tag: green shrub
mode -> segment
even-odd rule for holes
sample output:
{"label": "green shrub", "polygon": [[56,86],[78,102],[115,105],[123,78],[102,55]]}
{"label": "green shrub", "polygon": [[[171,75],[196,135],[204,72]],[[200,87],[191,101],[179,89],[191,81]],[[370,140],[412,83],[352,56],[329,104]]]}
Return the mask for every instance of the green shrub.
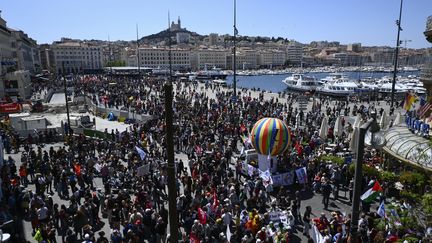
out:
{"label": "green shrub", "polygon": [[424,213],[428,216],[432,216],[432,193],[427,193],[422,196],[422,204]]}
{"label": "green shrub", "polygon": [[421,196],[419,194],[412,192],[404,190],[400,192],[400,196],[408,201],[408,202],[413,203],[417,203],[421,200]]}
{"label": "green shrub", "polygon": [[425,175],[421,173],[415,172],[411,172],[405,171],[404,173],[403,171],[399,178],[400,182],[411,191],[419,193],[423,193],[426,183],[427,183],[427,179]]}
{"label": "green shrub", "polygon": [[321,161],[332,161],[330,162],[335,163],[341,166],[345,163],[345,159],[342,157],[335,156],[331,155],[322,155],[320,158]]}
{"label": "green shrub", "polygon": [[400,243],[398,242],[402,243],[406,241],[405,240],[409,242],[407,243],[415,243],[419,242],[419,239],[418,239],[414,237],[405,237],[402,239],[400,239],[396,242]]}
{"label": "green shrub", "polygon": [[386,225],[385,221],[380,218],[376,219],[374,221],[374,228],[379,231],[385,231],[386,229]]}
{"label": "green shrub", "polygon": [[380,175],[380,179],[386,182],[391,183],[395,183],[395,182],[399,181],[399,176],[395,174],[392,172],[387,171],[383,171]]}
{"label": "green shrub", "polygon": [[[376,178],[380,178],[380,173],[376,168],[368,166],[368,165],[363,164],[362,167],[363,175],[371,176],[375,176]],[[349,167],[349,171],[350,175],[354,175],[355,171],[355,163],[352,163]]]}

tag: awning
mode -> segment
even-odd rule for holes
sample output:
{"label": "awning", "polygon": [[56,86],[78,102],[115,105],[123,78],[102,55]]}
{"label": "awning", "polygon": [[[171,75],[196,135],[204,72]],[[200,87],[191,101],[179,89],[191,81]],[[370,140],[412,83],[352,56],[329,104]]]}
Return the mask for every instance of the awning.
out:
{"label": "awning", "polygon": [[432,148],[430,145],[430,140],[424,138],[419,135],[414,134],[404,125],[399,125],[391,128],[387,131],[385,135],[386,141],[386,146],[382,149],[387,153],[401,161],[426,170],[432,171]]}

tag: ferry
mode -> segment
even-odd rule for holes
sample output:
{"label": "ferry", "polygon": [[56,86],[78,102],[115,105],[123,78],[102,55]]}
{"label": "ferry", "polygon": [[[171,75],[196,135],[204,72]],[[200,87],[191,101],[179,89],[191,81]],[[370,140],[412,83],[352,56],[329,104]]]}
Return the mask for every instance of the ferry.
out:
{"label": "ferry", "polygon": [[353,95],[356,93],[365,92],[370,91],[366,88],[352,81],[342,74],[338,73],[333,73],[326,77],[321,79],[324,84],[323,86],[317,89],[317,93],[330,96],[342,97],[347,96]]}
{"label": "ferry", "polygon": [[365,89],[353,81],[350,80],[345,76],[341,74],[331,74],[327,77],[320,80],[325,83],[324,84],[324,85],[318,89],[317,88],[317,92],[324,95],[341,97],[348,96],[355,94],[357,92],[364,92],[369,90]]}
{"label": "ferry", "polygon": [[319,87],[323,84],[322,83],[313,77],[304,75],[302,74],[292,74],[292,75],[284,79],[282,82],[287,85],[287,88],[291,90],[305,92],[313,92]]}

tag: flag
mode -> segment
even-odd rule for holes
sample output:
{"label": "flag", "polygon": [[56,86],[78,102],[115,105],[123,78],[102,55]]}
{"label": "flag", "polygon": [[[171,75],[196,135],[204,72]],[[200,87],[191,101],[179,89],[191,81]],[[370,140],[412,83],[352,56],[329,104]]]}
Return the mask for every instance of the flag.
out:
{"label": "flag", "polygon": [[384,199],[379,206],[377,212],[378,215],[382,218],[387,218],[385,210],[385,208]]}
{"label": "flag", "polygon": [[206,224],[207,220],[207,216],[206,212],[204,212],[201,208],[200,206],[198,209],[198,218],[201,224]]}
{"label": "flag", "polygon": [[140,156],[141,160],[144,160],[146,156],[146,154],[143,149],[139,148],[141,147],[136,146],[136,148],[135,146],[136,150]]}
{"label": "flag", "polygon": [[369,203],[373,201],[383,190],[379,184],[376,180],[373,186],[373,187],[368,190],[361,196],[361,200],[367,203]]}
{"label": "flag", "polygon": [[407,111],[409,111],[412,107],[412,106],[415,102],[417,99],[417,97],[413,94],[411,92],[407,92],[405,98],[403,108]]}
{"label": "flag", "polygon": [[242,133],[246,131],[247,131],[247,129],[245,125],[243,124],[241,124],[240,127],[240,133]]}
{"label": "flag", "polygon": [[200,241],[198,237],[193,233],[190,233],[190,243],[200,243]]}
{"label": "flag", "polygon": [[428,102],[426,103],[420,107],[418,111],[417,112],[419,118],[421,119],[425,118],[426,115],[428,111],[432,108],[432,104]]}
{"label": "flag", "polygon": [[228,225],[227,224],[226,237],[228,242],[230,242],[231,237],[232,235],[230,230],[230,226]]}
{"label": "flag", "polygon": [[213,201],[212,208],[215,212],[216,209],[219,205],[219,201],[218,201],[216,192],[214,190],[213,195]]}
{"label": "flag", "polygon": [[75,164],[74,167],[74,171],[76,175],[76,176],[80,176],[81,174],[81,166],[79,164]]}

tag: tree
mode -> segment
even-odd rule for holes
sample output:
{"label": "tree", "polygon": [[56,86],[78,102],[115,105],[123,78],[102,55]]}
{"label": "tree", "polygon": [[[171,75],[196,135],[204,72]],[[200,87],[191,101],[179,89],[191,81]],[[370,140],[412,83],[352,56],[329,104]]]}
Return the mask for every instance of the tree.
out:
{"label": "tree", "polygon": [[125,61],[119,60],[115,60],[113,61],[108,61],[106,64],[107,67],[119,67],[127,65],[125,63]]}

